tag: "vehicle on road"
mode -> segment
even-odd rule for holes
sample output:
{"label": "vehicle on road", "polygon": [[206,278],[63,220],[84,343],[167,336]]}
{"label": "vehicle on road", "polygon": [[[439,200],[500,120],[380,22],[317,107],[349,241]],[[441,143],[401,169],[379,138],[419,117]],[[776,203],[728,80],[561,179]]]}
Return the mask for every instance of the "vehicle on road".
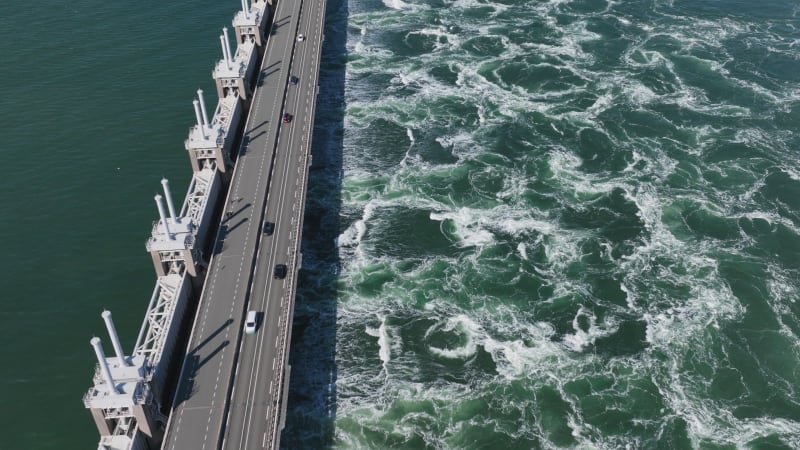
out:
{"label": "vehicle on road", "polygon": [[284,264],[278,264],[275,266],[274,273],[274,278],[277,279],[283,279],[286,277],[287,273],[287,266]]}
{"label": "vehicle on road", "polygon": [[245,323],[244,330],[246,334],[254,334],[257,330],[259,320],[259,312],[252,310],[247,313]]}
{"label": "vehicle on road", "polygon": [[293,75],[290,78],[290,84],[295,85],[299,82],[299,78],[297,76]]}
{"label": "vehicle on road", "polygon": [[264,235],[270,236],[273,234],[274,230],[274,225],[276,225],[272,222],[268,222],[268,221],[264,223],[263,232]]}
{"label": "vehicle on road", "polygon": [[290,123],[293,117],[292,115],[288,113],[284,113],[283,117],[282,119],[283,123]]}
{"label": "vehicle on road", "polygon": [[303,42],[305,40],[305,36],[303,34],[299,34],[297,37],[297,41],[299,42]]}

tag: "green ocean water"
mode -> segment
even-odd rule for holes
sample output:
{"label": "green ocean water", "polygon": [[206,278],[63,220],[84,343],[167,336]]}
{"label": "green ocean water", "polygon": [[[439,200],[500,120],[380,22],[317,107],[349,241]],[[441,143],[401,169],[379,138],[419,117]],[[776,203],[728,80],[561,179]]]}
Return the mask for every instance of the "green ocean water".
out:
{"label": "green ocean water", "polygon": [[[332,142],[342,142],[341,164],[329,155],[317,193],[340,212],[326,216],[320,207],[320,231],[337,224],[332,249],[314,251],[308,280],[331,279],[301,291],[298,318],[305,328],[296,332],[295,346],[294,389],[296,426],[283,433],[286,448],[317,448],[331,441],[334,448],[527,449],[537,448],[657,449],[800,448],[798,380],[798,295],[800,284],[800,173],[797,169],[800,108],[800,8],[795,2],[685,1],[350,0],[329,5],[337,29],[346,29],[344,56],[328,63],[344,66],[343,123],[326,125]],[[333,347],[314,336],[336,336]]]}
{"label": "green ocean water", "polygon": [[217,102],[210,70],[220,54],[218,35],[240,6],[239,2],[200,1],[189,4],[173,2],[46,1],[34,3],[12,0],[0,3],[0,38],[3,58],[0,67],[0,120],[3,140],[0,150],[4,174],[0,179],[3,194],[0,233],[3,242],[0,299],[0,428],[2,449],[96,449],[98,434],[81,400],[91,383],[95,358],[88,341],[94,334],[104,339],[107,354],[112,352],[100,314],[104,307],[112,311],[125,351],[131,351],[155,282],[155,273],[143,245],[158,214],[152,197],[161,190],[160,177],[169,177],[174,197],[183,199],[192,172],[182,143],[194,119],[192,100],[197,88],[204,88],[207,98]]}
{"label": "green ocean water", "polygon": [[[330,0],[303,248],[304,256],[293,337],[290,406],[283,448],[610,448],[800,448],[799,364],[800,172],[797,168],[800,109],[800,7],[792,1],[488,1]],[[211,67],[220,54],[217,36],[240,2],[11,2],[0,3],[2,164],[4,262],[0,274],[0,358],[1,448],[71,449],[94,447],[98,436],[81,400],[93,373],[92,335],[106,336],[99,313],[110,308],[126,349],[132,348],[155,278],[143,244],[156,213],[152,199],[165,175],[181,199],[191,173],[182,142],[194,119],[191,102],[197,87],[213,98]]]}

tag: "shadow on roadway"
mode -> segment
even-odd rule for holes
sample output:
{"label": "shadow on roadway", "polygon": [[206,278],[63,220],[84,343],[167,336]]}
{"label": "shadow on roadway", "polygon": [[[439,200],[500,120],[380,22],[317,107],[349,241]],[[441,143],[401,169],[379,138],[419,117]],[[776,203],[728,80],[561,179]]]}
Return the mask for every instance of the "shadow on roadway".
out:
{"label": "shadow on roadway", "polygon": [[184,384],[178,387],[178,391],[175,397],[175,401],[173,406],[173,410],[185,401],[192,397],[195,392],[195,377],[200,368],[229,344],[228,340],[223,341],[213,350],[204,357],[200,354],[201,349],[234,322],[232,319],[228,319],[196,346],[188,352],[185,360],[184,367],[185,372],[183,375]]}
{"label": "shadow on roadway", "polygon": [[278,20],[274,21],[272,27],[270,31],[271,34],[276,34],[278,28],[285,25],[289,23],[292,15],[288,15]]}
{"label": "shadow on roadway", "polygon": [[335,362],[337,305],[340,293],[337,284],[340,268],[339,254],[336,240],[340,232],[341,191],[342,187],[342,160],[344,129],[347,20],[347,0],[328,0],[327,5],[318,96],[312,146],[313,162],[310,171],[301,247],[303,259],[299,275],[289,360],[291,372],[286,422],[280,441],[283,449],[321,449],[333,447],[337,400],[336,395],[337,367]]}
{"label": "shadow on roadway", "polygon": [[260,75],[257,80],[258,87],[263,86],[265,79],[274,73],[279,72],[281,68],[280,64],[282,63],[282,60],[278,60],[272,64],[262,69]]}
{"label": "shadow on roadway", "polygon": [[[247,209],[248,209],[253,205],[248,202],[240,207],[235,211],[230,211],[226,212],[226,215],[222,223],[229,223],[229,222]],[[233,199],[231,202],[231,206],[239,202],[241,199]],[[228,232],[229,232],[236,227],[228,228]]]}
{"label": "shadow on roadway", "polygon": [[[276,68],[264,72],[263,75],[264,78],[268,77],[273,74],[280,71],[281,69],[280,67],[276,67]],[[259,84],[259,86],[263,85],[263,78],[262,80]]]}
{"label": "shadow on roadway", "polygon": [[257,130],[265,125],[269,123],[269,121],[267,120],[265,120],[263,121],[249,130],[247,132],[248,135],[250,135]]}
{"label": "shadow on roadway", "polygon": [[218,236],[211,250],[214,255],[220,254],[224,248],[226,239],[230,233],[249,220],[247,217],[241,217],[236,223],[232,223],[237,217],[241,213],[252,206],[251,202],[243,205],[237,211],[228,211],[224,213],[220,226]]}

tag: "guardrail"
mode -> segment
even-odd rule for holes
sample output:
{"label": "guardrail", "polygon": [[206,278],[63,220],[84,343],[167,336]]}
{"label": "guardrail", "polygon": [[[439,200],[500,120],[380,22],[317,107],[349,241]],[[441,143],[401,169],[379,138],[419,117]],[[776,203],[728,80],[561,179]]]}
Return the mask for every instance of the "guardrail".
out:
{"label": "guardrail", "polygon": [[[299,202],[300,207],[293,211],[292,221],[293,229],[290,233],[290,246],[292,250],[290,255],[291,267],[289,278],[291,288],[287,298],[290,306],[284,320],[280,324],[283,339],[279,351],[280,358],[283,362],[279,369],[281,383],[275,387],[276,392],[271,393],[279,399],[276,405],[276,414],[271,419],[269,426],[271,439],[269,448],[278,448],[280,432],[283,427],[283,421],[287,405],[283,403],[288,399],[284,395],[288,390],[288,380],[284,371],[288,366],[289,347],[291,343],[291,325],[293,321],[294,303],[297,287],[296,278],[299,269],[297,265],[300,257],[300,247],[308,182],[308,169],[311,158],[311,150],[310,145],[312,141],[317,96],[319,92],[319,71],[322,54],[321,50],[325,18],[325,2],[321,2],[323,27],[320,31],[320,38],[318,42],[316,65],[317,69],[314,73],[314,98],[311,104],[311,112],[306,116],[310,118],[308,132],[301,140],[301,163],[298,168],[298,176],[302,179]],[[301,3],[301,11],[303,7]]]}

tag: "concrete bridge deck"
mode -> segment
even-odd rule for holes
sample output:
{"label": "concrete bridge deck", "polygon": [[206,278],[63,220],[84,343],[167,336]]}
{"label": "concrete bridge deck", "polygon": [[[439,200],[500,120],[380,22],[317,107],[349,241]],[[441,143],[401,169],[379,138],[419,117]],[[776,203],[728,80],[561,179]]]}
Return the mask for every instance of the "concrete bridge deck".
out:
{"label": "concrete bridge deck", "polygon": [[[297,276],[301,258],[299,253],[322,40],[325,0],[284,0],[276,4],[272,26],[232,179],[181,373],[162,448],[172,450],[278,448],[285,413],[289,370],[287,365]],[[261,311],[261,321],[256,335],[243,334],[244,316],[248,310]],[[289,272],[284,279],[272,278],[276,264],[286,264]],[[265,233],[267,221],[275,225],[271,234]],[[287,124],[282,119],[286,112],[294,117]],[[298,76],[297,85],[290,83],[290,76]],[[298,41],[297,34],[303,34],[306,40]]]}

